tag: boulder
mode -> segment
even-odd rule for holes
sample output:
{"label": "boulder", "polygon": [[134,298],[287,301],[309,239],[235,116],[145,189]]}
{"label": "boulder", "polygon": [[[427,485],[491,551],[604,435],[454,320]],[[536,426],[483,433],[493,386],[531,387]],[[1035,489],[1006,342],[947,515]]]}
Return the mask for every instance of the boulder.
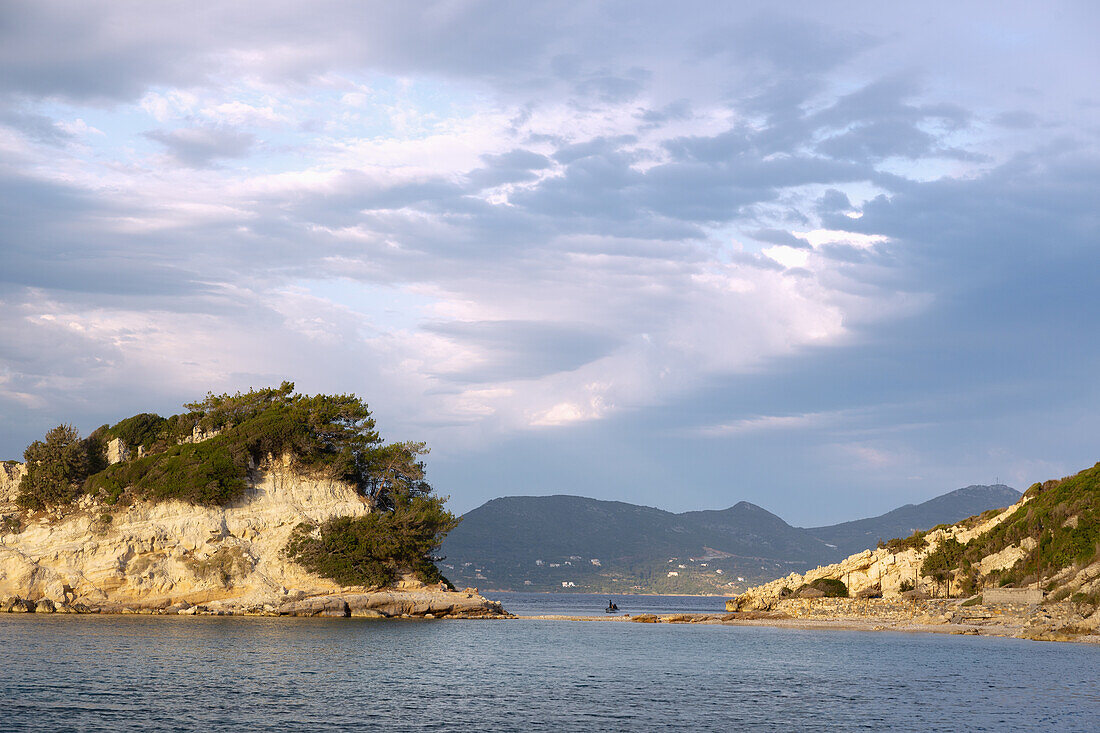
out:
{"label": "boulder", "polygon": [[36,613],[54,613],[56,609],[54,602],[46,598],[43,598],[36,602]]}
{"label": "boulder", "polygon": [[637,623],[658,623],[658,617],[653,614],[640,614],[635,616],[631,617],[630,621]]}
{"label": "boulder", "polygon": [[368,608],[352,608],[350,612],[350,617],[367,618],[387,618],[384,614],[376,610]]}

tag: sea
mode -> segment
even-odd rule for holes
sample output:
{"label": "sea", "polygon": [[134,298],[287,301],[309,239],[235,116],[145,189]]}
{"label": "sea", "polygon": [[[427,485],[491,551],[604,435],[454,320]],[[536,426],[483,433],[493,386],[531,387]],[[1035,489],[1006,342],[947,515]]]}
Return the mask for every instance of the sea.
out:
{"label": "sea", "polygon": [[[448,731],[772,731],[833,730],[1100,731],[1100,646],[967,636],[729,626],[605,623],[581,620],[423,620],[2,614],[0,618],[0,727],[6,731],[288,731],[311,730]],[[602,615],[608,596],[489,593],[519,615]],[[626,613],[722,611],[723,598],[612,596]]]}

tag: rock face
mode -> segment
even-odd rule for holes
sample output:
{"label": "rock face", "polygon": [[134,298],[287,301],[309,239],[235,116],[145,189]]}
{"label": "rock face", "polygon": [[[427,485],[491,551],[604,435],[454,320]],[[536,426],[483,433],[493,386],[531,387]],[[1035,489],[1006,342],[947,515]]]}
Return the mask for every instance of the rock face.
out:
{"label": "rock face", "polygon": [[[1038,589],[992,589],[976,610],[962,606],[962,599],[929,601],[923,589],[933,588],[933,579],[919,574],[924,558],[943,542],[952,538],[964,544],[997,526],[1030,499],[1025,497],[1016,504],[985,520],[968,526],[964,523],[927,533],[927,547],[896,552],[885,549],[868,550],[855,554],[836,564],[817,568],[801,575],[797,573],[750,589],[726,603],[729,612],[762,611],[779,611],[796,618],[832,618],[839,619],[872,616],[891,621],[905,620],[926,623],[947,623],[943,620],[927,620],[947,612],[964,617],[985,613],[987,608],[998,607],[997,616],[1015,616],[1017,626],[1046,628],[1043,624],[1090,630],[1100,629],[1100,608],[1076,607],[1069,602],[1051,604],[1077,591],[1092,594],[1100,593],[1100,561],[1084,566],[1071,565],[1044,579],[1044,584],[1060,588],[1061,594],[1045,600],[1044,610],[1035,611],[1044,598]],[[1021,558],[1035,550],[1035,539],[1026,537],[1017,544],[983,558],[979,566],[982,573],[1010,568]],[[809,597],[803,592],[796,598],[791,597],[793,591],[822,578],[840,580],[847,585],[851,598],[826,599]],[[1059,618],[1051,623],[1050,608],[1058,609]],[[902,583],[914,585],[918,590],[901,591]],[[1046,620],[1039,618],[1044,612],[1049,616]],[[932,614],[927,608],[939,609]]]}
{"label": "rock face", "polygon": [[[727,602],[727,610],[732,611],[773,610],[788,593],[819,579],[836,579],[845,583],[851,596],[864,592],[880,594],[885,598],[898,597],[903,583],[929,587],[933,579],[920,575],[920,567],[926,556],[945,540],[952,538],[964,543],[991,529],[1009,517],[1018,504],[970,527],[959,525],[936,530],[925,535],[927,546],[920,550],[912,549],[896,552],[887,549],[867,550],[850,556],[839,563],[817,568],[804,574],[793,573],[786,577],[753,588]],[[1026,538],[1020,544],[984,559],[981,568],[983,574],[995,569],[1009,568],[1033,546],[1033,540]]]}
{"label": "rock face", "polygon": [[13,504],[18,491],[19,484],[23,476],[26,472],[26,468],[24,464],[15,462],[2,462],[0,465],[0,510],[8,505]]}
{"label": "rock face", "polygon": [[505,615],[499,603],[484,598],[471,591],[448,593],[424,589],[420,590],[384,590],[361,593],[346,593],[316,597],[284,603],[277,608],[277,614],[295,616],[339,616],[376,617],[431,616],[436,618],[455,617],[468,618],[501,616]]}
{"label": "rock face", "polygon": [[[0,597],[25,599],[33,610],[43,598],[58,606],[101,608],[105,610],[175,608],[178,613],[199,605],[228,612],[280,613],[288,603],[313,603],[312,597],[320,597],[324,615],[351,615],[353,608],[374,609],[381,615],[436,611],[445,614],[458,607],[475,616],[475,606],[488,615],[500,615],[499,606],[478,596],[429,590],[412,580],[402,583],[413,595],[401,601],[401,591],[368,592],[363,588],[349,588],[310,573],[281,554],[291,532],[300,522],[319,523],[338,516],[361,516],[371,511],[365,500],[348,484],[322,476],[303,476],[282,462],[254,475],[247,497],[237,505],[223,508],[200,507],[174,501],[155,503],[140,501],[128,507],[107,507],[85,496],[78,509],[61,516],[22,515],[25,524],[21,529],[0,524]],[[12,503],[24,467],[6,463],[0,473],[0,517],[19,511]],[[334,601],[335,595],[348,592],[381,597],[376,600]],[[292,608],[285,613],[317,615]],[[428,603],[426,596],[443,598]]]}

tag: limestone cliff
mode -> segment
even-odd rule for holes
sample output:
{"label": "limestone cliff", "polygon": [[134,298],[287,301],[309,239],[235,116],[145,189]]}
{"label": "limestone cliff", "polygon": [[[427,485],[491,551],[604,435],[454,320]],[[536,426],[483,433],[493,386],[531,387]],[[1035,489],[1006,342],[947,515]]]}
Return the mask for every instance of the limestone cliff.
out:
{"label": "limestone cliff", "polygon": [[[922,574],[921,567],[925,558],[947,540],[954,539],[963,544],[985,534],[1010,518],[1034,496],[1026,494],[1017,504],[979,521],[966,521],[930,532],[924,538],[928,544],[919,548],[866,550],[848,557],[840,563],[819,567],[804,574],[793,573],[786,577],[749,589],[727,603],[727,610],[734,611],[770,610],[778,608],[789,610],[790,602],[779,605],[800,588],[821,579],[838,580],[844,582],[851,596],[880,595],[887,599],[900,597],[904,588],[930,589],[936,586],[932,578]],[[1100,561],[1082,565],[1071,565],[1043,578],[1048,587],[1055,585],[1061,590],[1060,597],[1067,597],[1073,590],[1094,593],[1100,589]],[[1017,543],[983,557],[976,569],[983,575],[1011,568],[1020,560],[1034,552],[1035,540],[1025,536]],[[1100,623],[1100,611],[1096,611],[1091,621]],[[946,590],[952,588],[950,580]]]}
{"label": "limestone cliff", "polygon": [[[374,610],[354,615],[444,614],[496,615],[500,606],[471,593],[444,593],[407,578],[400,586],[417,592],[415,603],[389,591],[366,599],[363,588],[343,588],[332,581],[308,572],[281,554],[291,531],[301,522],[319,524],[334,517],[363,515],[370,511],[367,501],[350,485],[322,475],[300,475],[282,461],[253,473],[245,499],[226,507],[197,506],[176,501],[138,501],[126,507],[109,507],[86,496],[62,514],[22,513],[13,503],[23,468],[20,464],[5,463],[0,473],[0,516],[9,519],[0,525],[0,598],[50,601],[55,605],[98,607],[107,610],[142,608],[186,608],[197,603],[213,609],[307,615],[353,615],[341,595],[354,594],[362,607]],[[317,608],[302,603],[316,597],[326,599]]]}

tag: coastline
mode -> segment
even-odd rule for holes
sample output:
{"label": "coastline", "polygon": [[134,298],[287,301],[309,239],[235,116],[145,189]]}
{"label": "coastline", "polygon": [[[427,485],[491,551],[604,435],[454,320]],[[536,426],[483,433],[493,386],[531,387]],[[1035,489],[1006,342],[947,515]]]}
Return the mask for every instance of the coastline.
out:
{"label": "coastline", "polygon": [[521,615],[511,614],[497,603],[463,591],[432,594],[451,598],[426,599],[423,592],[387,591],[378,593],[321,596],[305,599],[280,607],[251,607],[211,604],[183,607],[135,607],[110,604],[94,607],[49,611],[26,610],[4,613],[0,616],[76,615],[107,616],[116,615],[226,617],[356,618],[382,620],[498,620],[763,627],[805,631],[837,631],[919,633],[992,637],[1079,643],[1100,645],[1098,630],[1039,623],[1015,612],[1006,614],[995,620],[985,619],[979,622],[931,618],[926,614],[905,619],[877,617],[793,616],[783,611],[756,611],[721,613],[618,614],[614,615],[537,614]]}
{"label": "coastline", "polygon": [[960,623],[939,623],[894,622],[883,620],[866,620],[835,618],[796,618],[778,614],[732,613],[728,614],[666,614],[662,615],[642,614],[635,616],[582,616],[554,614],[515,616],[518,620],[552,621],[617,622],[765,627],[794,630],[922,633],[1026,639],[1024,640],[1070,642],[1100,645],[1100,634],[1070,634],[1051,629],[1028,628],[1022,624],[1011,623],[982,626]]}
{"label": "coastline", "polygon": [[239,598],[223,599],[191,604],[187,601],[152,603],[107,601],[95,603],[77,601],[70,603],[55,603],[47,599],[30,600],[12,596],[0,599],[0,612],[8,614],[91,615],[211,616],[316,617],[347,618],[353,617],[379,619],[396,618],[510,618],[499,602],[484,598],[473,589],[459,590],[445,590],[423,587],[412,589],[351,589],[343,592],[312,595],[296,594],[288,598],[267,600]]}

